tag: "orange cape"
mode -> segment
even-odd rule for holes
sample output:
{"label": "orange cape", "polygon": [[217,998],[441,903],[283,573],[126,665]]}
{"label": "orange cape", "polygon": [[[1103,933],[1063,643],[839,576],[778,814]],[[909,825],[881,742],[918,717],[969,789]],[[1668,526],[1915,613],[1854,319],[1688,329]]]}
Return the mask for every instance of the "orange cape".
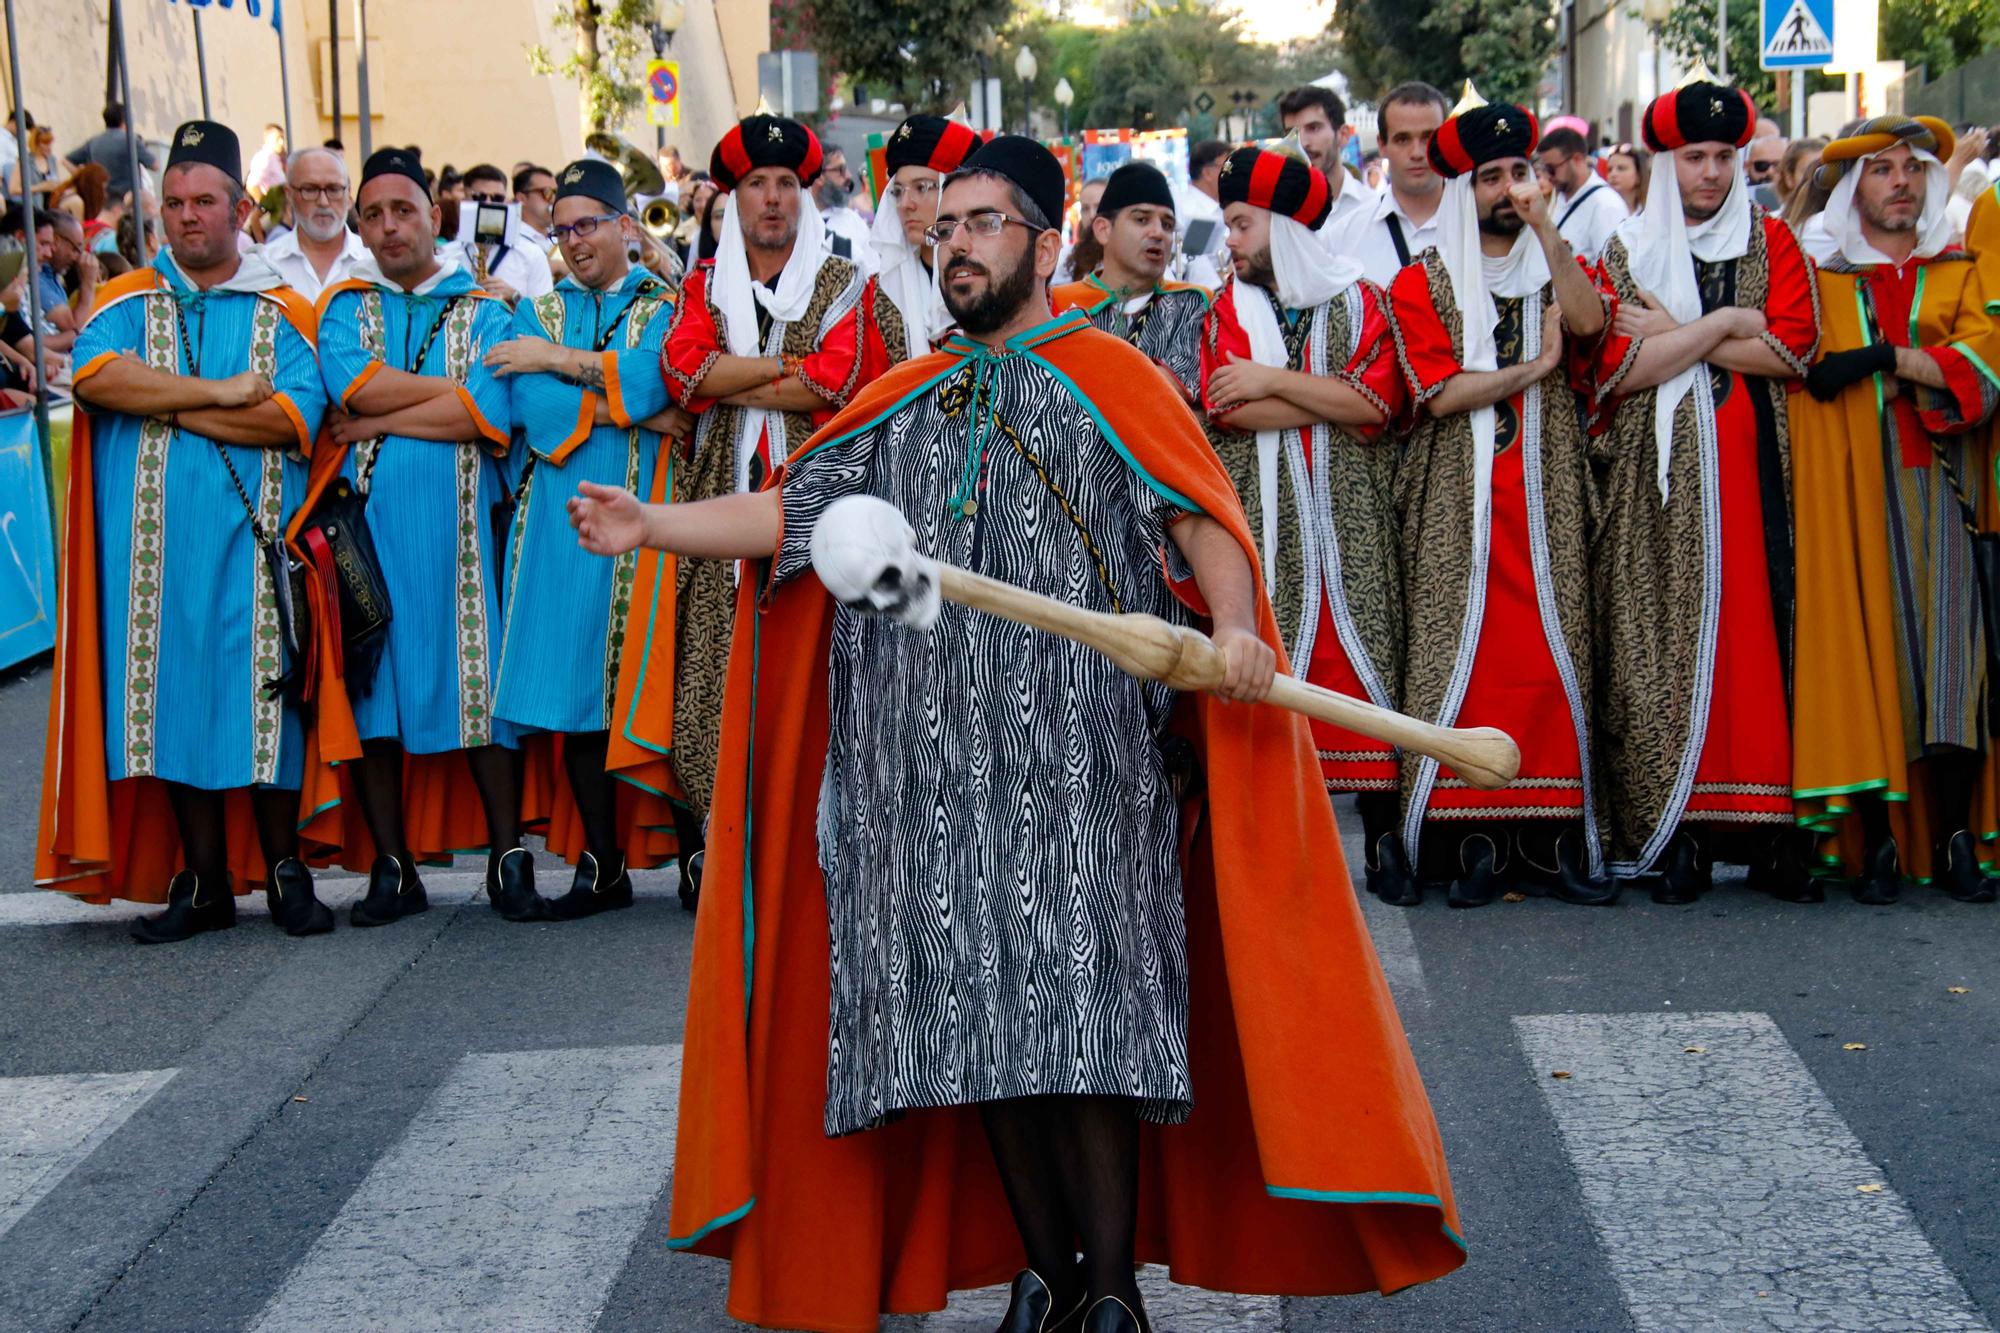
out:
{"label": "orange cape", "polygon": [[[1310,1295],[1394,1290],[1452,1272],[1465,1258],[1444,1157],[1428,1101],[1357,907],[1305,720],[1285,711],[1183,695],[1177,718],[1203,757],[1208,798],[1183,812],[1193,1113],[1182,1127],[1145,1127],[1137,1253],[1187,1284],[1243,1292]],[[668,1245],[732,1260],[730,1314],[765,1326],[859,1332],[876,1328],[879,1313],[938,1310],[949,1291],[1004,1281],[1025,1262],[974,1107],[912,1111],[883,1128],[834,1140],[824,1137],[830,937],[813,829],[828,733],[827,679],[832,602],[809,573],[761,601],[747,576],[739,602],[704,888],[696,928]],[[1255,570],[1254,547],[1231,483],[1191,417],[1121,397],[1095,402],[1081,386],[1130,384],[1144,358],[1119,340],[1086,328],[1033,348],[1138,470],[1228,528]],[[949,350],[902,365],[875,382],[796,454],[876,424],[961,364]],[[1276,623],[1260,594],[1261,635],[1283,658]]]}

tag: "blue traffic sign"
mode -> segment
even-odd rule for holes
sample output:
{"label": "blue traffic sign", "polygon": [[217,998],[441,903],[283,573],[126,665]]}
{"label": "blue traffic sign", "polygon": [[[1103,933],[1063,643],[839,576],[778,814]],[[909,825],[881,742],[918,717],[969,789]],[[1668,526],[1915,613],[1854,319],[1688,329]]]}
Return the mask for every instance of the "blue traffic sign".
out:
{"label": "blue traffic sign", "polygon": [[1762,43],[1760,64],[1765,70],[1823,67],[1831,63],[1833,56],[1834,0],[1762,0]]}

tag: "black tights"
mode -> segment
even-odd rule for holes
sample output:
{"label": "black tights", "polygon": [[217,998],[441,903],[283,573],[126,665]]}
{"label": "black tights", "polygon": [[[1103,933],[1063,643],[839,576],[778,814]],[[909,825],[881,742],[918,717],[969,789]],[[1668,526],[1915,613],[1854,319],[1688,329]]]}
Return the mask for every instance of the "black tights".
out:
{"label": "black tights", "polygon": [[680,862],[684,867],[690,857],[705,849],[705,832],[702,818],[690,807],[674,800],[671,805]]}
{"label": "black tights", "polygon": [[[403,749],[397,741],[382,739],[363,742],[363,758],[356,767],[355,786],[365,822],[380,856],[390,856],[407,865],[411,860],[403,816]],[[519,815],[521,778],[519,752],[493,744],[464,751],[484,812],[488,833],[489,865],[496,865],[502,854],[521,845]]]}
{"label": "black tights", "polygon": [[563,741],[565,769],[584,830],[588,849],[600,868],[608,873],[614,868],[622,869],[622,855],[618,842],[616,779],[605,771],[605,762],[608,745],[608,731],[566,734]]}
{"label": "black tights", "polygon": [[1117,1297],[1138,1313],[1135,1248],[1138,1182],[1139,1124],[1128,1098],[1053,1096],[991,1101],[980,1106],[983,1123],[1029,1264],[1054,1290],[1058,1312],[1068,1312],[1083,1295],[1093,1304],[1106,1297]]}
{"label": "black tights", "polygon": [[[228,883],[228,856],[224,793],[167,782],[167,790],[187,869],[193,870],[204,884]],[[260,846],[268,867],[298,854],[297,818],[300,794],[292,790],[257,788],[250,793]]]}

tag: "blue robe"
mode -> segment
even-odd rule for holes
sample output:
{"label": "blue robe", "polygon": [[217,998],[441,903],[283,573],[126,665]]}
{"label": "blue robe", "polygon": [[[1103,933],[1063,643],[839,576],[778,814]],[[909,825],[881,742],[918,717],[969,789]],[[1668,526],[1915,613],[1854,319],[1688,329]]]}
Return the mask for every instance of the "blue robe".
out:
{"label": "blue robe", "polygon": [[[616,289],[600,294],[567,277],[549,297],[519,303],[514,319],[515,336],[547,338],[557,331],[564,346],[603,351],[606,387],[602,394],[550,373],[511,377],[513,415],[534,461],[510,539],[505,640],[500,667],[497,716],[525,730],[578,733],[606,730],[615,692],[635,564],[631,554],[610,561],[581,549],[567,518],[566,501],[584,480],[652,495],[660,467],[672,468],[664,437],[631,424],[671,407],[660,358],[674,311],[673,296],[642,269],[634,269]],[[597,404],[605,403],[615,424],[592,425]]]}
{"label": "blue robe", "polygon": [[[512,319],[504,303],[481,296],[470,274],[454,266],[411,294],[392,284],[338,285],[323,295],[320,314],[322,372],[330,399],[344,407],[380,366],[453,379],[480,435],[457,444],[392,435],[351,449],[341,474],[353,481],[366,470],[367,518],[389,593],[392,614],[382,658],[371,684],[352,701],[360,740],[395,739],[412,755],[516,742],[512,728],[494,719],[492,708],[501,620],[497,560],[489,514],[511,472],[511,405],[507,387],[482,364],[487,349],[508,337]],[[426,336],[443,319],[427,350]]]}
{"label": "blue robe", "polygon": [[[172,295],[131,291],[97,309],[75,343],[76,384],[81,385],[117,355],[131,355],[167,372],[219,380],[255,368],[268,376],[298,435],[286,449],[240,448],[146,418],[113,412],[91,412],[89,438],[94,476],[108,779],[149,776],[213,791],[251,786],[300,787],[304,746],[299,717],[262,691],[283,669],[282,633],[269,579],[248,513],[223,460],[235,469],[267,539],[278,537],[307,490],[306,456],[326,406],[312,345],[273,295],[244,290],[195,291],[167,250],[152,264]],[[248,267],[231,282],[247,282]]]}

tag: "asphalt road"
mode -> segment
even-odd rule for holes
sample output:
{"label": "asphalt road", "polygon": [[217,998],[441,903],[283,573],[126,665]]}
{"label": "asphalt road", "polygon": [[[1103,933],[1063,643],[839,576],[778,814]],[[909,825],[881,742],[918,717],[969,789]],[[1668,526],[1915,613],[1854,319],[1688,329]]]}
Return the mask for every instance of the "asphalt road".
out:
{"label": "asphalt road", "polygon": [[[124,937],[125,908],[86,909],[28,887],[48,672],[0,680],[0,1328],[0,1330],[475,1329],[724,1330],[722,1265],[668,1253],[662,1244],[691,926],[665,873],[645,877],[635,909],[571,926],[510,926],[490,914],[469,875],[430,876],[434,910],[388,929],[289,941],[252,915],[232,933],[143,950]],[[1475,910],[1366,908],[1444,1132],[1471,1257],[1460,1273],[1397,1297],[1283,1302],[1165,1292],[1154,1309],[1162,1330],[1984,1330],[2000,1319],[2000,962],[2000,911],[1924,896],[1887,909],[1785,906],[1726,884],[1696,907],[1578,909],[1538,899]],[[893,1322],[898,1331],[991,1328],[992,1298],[968,1297],[943,1316]],[[356,895],[352,880],[324,882],[329,899]]]}

